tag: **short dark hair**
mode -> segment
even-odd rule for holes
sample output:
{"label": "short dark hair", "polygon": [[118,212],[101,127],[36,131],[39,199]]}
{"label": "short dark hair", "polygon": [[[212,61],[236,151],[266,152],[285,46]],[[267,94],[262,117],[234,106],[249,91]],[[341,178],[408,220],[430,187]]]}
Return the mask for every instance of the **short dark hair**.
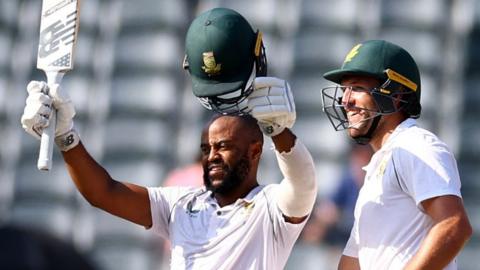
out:
{"label": "short dark hair", "polygon": [[249,131],[245,133],[248,134],[252,137],[252,142],[256,142],[257,141],[262,143],[262,146],[264,141],[263,138],[263,134],[258,124],[258,120],[249,114],[237,115],[226,115],[219,113],[214,113],[208,122],[205,128],[208,128],[213,122],[219,118],[224,117],[232,117],[240,119],[244,126],[244,127]]}

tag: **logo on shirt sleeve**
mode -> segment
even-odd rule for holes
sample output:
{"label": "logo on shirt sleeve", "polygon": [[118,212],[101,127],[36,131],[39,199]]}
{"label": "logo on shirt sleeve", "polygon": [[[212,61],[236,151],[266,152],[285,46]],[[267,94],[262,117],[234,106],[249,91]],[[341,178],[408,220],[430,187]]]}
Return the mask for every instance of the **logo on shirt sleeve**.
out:
{"label": "logo on shirt sleeve", "polygon": [[191,200],[187,203],[186,212],[190,217],[194,217],[195,216],[200,212],[200,209],[193,209],[194,207],[195,198]]}

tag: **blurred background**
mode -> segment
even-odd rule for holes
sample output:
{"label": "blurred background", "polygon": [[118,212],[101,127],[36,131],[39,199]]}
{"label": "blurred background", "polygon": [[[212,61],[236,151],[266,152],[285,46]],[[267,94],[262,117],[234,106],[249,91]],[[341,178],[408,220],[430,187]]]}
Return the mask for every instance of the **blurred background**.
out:
{"label": "blurred background", "polygon": [[[361,166],[365,165],[370,155],[369,150],[353,146],[345,133],[335,132],[321,109],[320,89],[328,84],[321,75],[326,71],[340,66],[346,54],[356,43],[368,39],[387,39],[407,49],[417,61],[422,75],[422,113],[420,125],[434,132],[451,147],[457,158],[462,181],[463,196],[475,233],[458,258],[459,270],[479,270],[480,262],[480,142],[479,105],[480,101],[480,1],[472,0],[219,0],[136,0],[83,0],[74,70],[65,75],[63,86],[74,100],[77,112],[75,123],[88,150],[115,178],[149,186],[165,185],[173,170],[178,178],[169,184],[199,173],[195,169],[181,175],[182,168],[192,169],[197,157],[201,129],[209,115],[191,93],[189,79],[182,67],[185,34],[190,21],[202,11],[221,6],[236,9],[264,34],[270,75],[287,79],[293,88],[297,109],[297,122],[293,129],[311,150],[316,163],[319,191],[317,205],[288,262],[287,269],[335,269],[350,229],[355,197],[362,180]],[[55,149],[53,170],[48,173],[37,171],[36,166],[39,143],[22,130],[20,120],[26,96],[26,85],[31,79],[44,80],[44,74],[35,68],[41,5],[40,0],[0,0],[0,149],[0,268],[5,269],[3,262],[17,258],[25,265],[31,264],[37,267],[21,269],[50,269],[41,255],[46,253],[47,247],[37,244],[37,250],[27,246],[39,241],[17,241],[13,232],[23,232],[24,239],[40,239],[29,236],[41,234],[43,240],[62,242],[94,269],[168,269],[168,244],[149,231],[93,208],[79,195],[67,174],[59,153]],[[281,178],[270,144],[266,143],[259,179],[264,184],[278,182]],[[61,256],[58,246],[46,256],[52,259]]]}

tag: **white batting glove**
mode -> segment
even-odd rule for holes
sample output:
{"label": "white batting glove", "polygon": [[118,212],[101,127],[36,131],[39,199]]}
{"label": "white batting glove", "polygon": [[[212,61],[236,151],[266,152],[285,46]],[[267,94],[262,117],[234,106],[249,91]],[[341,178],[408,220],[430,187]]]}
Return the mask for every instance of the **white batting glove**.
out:
{"label": "white batting glove", "polygon": [[259,125],[265,135],[270,136],[275,136],[281,133],[286,128],[291,128],[296,120],[296,115],[294,99],[289,85],[287,81],[273,77],[257,77],[254,82],[254,90],[248,98],[248,105],[251,115],[258,120]]}
{"label": "white batting glove", "polygon": [[48,127],[49,123],[49,118],[53,108],[57,109],[57,115],[55,133],[55,141],[57,145],[63,151],[67,151],[77,145],[79,141],[78,135],[74,129],[73,118],[75,115],[75,109],[70,99],[66,93],[62,93],[58,85],[54,85],[50,88],[45,82],[31,81],[27,87],[28,95],[24,112],[21,119],[22,127],[30,134],[40,140],[44,128]]}
{"label": "white batting glove", "polygon": [[26,105],[24,109],[24,112],[21,118],[22,127],[30,134],[36,138],[40,140],[43,129],[48,126],[48,119],[51,112],[52,105],[53,101],[47,94],[48,89],[45,83],[36,81],[32,81],[27,85],[28,96],[26,100]]}

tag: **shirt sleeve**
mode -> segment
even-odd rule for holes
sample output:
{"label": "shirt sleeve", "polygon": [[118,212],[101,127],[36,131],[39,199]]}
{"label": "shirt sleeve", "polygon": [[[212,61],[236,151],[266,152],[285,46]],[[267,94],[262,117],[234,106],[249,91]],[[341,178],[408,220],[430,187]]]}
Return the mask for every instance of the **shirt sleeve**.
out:
{"label": "shirt sleeve", "polygon": [[285,153],[280,153],[276,150],[276,155],[279,167],[284,178],[278,186],[276,194],[276,201],[278,206],[286,216],[295,217],[302,217],[310,214],[316,198],[317,192],[317,186],[314,163],[311,155],[303,143],[297,138],[295,144],[289,152]]}
{"label": "shirt sleeve", "polygon": [[152,221],[152,226],[151,228],[154,232],[167,239],[169,238],[169,230],[170,216],[174,207],[176,202],[184,195],[191,191],[191,188],[177,187],[148,187],[147,189],[148,191],[150,202]]}
{"label": "shirt sleeve", "polygon": [[393,161],[400,178],[406,188],[406,192],[410,194],[417,204],[421,209],[421,202],[430,198],[447,195],[453,195],[461,197],[460,189],[461,185],[456,160],[445,144],[439,141],[432,142],[424,140],[407,146],[403,148],[397,148],[393,155]]}
{"label": "shirt sleeve", "polygon": [[345,247],[342,254],[350,257],[358,258],[358,229],[357,220],[355,220],[351,231],[350,236]]}
{"label": "shirt sleeve", "polygon": [[269,203],[274,201],[274,194],[278,192],[279,184],[270,184],[262,191],[267,201],[267,209],[270,222],[273,227],[274,238],[280,245],[285,246],[292,246],[295,241],[299,236],[308,219],[308,217],[302,222],[297,224],[291,223],[286,221],[283,213],[276,203]]}

